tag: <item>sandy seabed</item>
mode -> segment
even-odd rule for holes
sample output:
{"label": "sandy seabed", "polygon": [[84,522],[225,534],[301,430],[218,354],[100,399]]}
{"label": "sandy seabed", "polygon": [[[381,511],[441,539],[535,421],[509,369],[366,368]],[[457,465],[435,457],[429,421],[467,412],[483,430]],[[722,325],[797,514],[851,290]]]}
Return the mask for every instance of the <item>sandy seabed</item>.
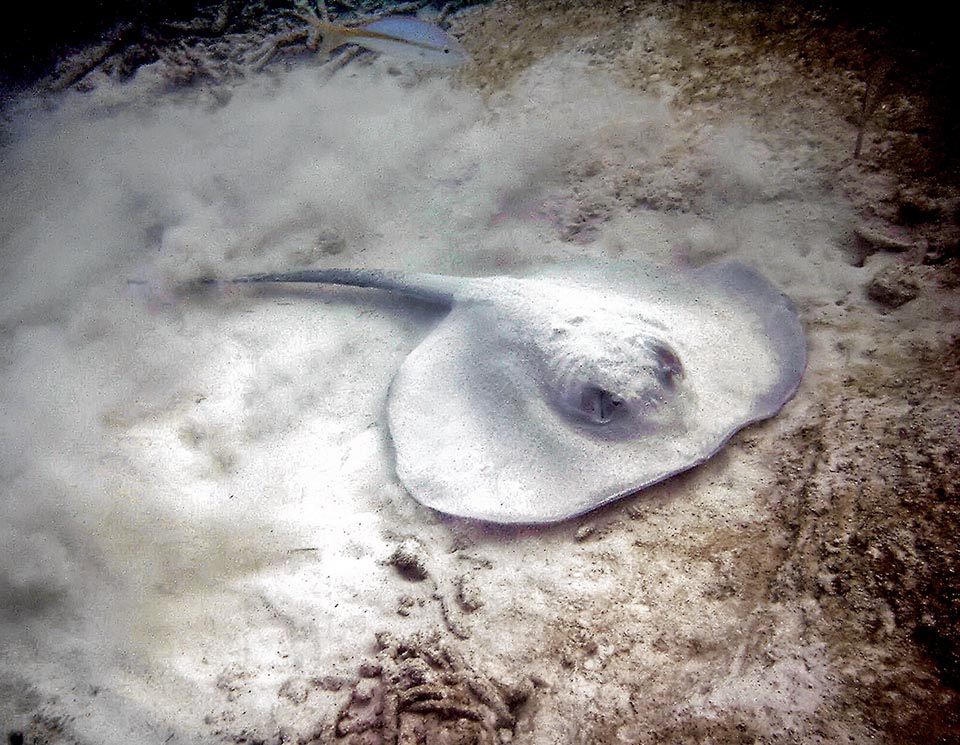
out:
{"label": "sandy seabed", "polygon": [[[173,87],[166,61],[147,66],[125,84],[97,78],[54,95],[27,96],[9,105],[3,125],[0,215],[0,721],[11,743],[723,743],[956,742],[960,737],[960,559],[958,192],[937,137],[935,90],[907,79],[904,61],[884,39],[788,2],[771,11],[752,4],[493,2],[450,18],[474,61],[455,72],[416,71],[385,57],[364,56],[335,72],[304,59],[224,83]],[[383,405],[394,370],[439,317],[431,308],[379,293],[323,289],[174,298],[163,290],[189,278],[283,268],[357,266],[478,275],[519,272],[571,258],[637,259],[664,265],[739,260],[759,269],[795,301],[807,332],[809,365],[798,393],[775,419],[745,429],[703,466],[580,518],[547,527],[500,528],[444,517],[410,499],[394,475]],[[861,153],[853,158],[864,97],[873,92]],[[128,277],[148,281],[150,293],[126,286]]]}

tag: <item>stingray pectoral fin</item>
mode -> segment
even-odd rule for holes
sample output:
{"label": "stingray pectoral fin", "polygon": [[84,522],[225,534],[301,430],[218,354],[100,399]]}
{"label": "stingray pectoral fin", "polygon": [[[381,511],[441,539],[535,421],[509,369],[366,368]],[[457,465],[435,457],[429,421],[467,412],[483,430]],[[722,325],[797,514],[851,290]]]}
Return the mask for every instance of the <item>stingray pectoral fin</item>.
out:
{"label": "stingray pectoral fin", "polygon": [[753,399],[748,421],[757,421],[774,415],[796,392],[806,366],[806,343],[801,323],[792,301],[759,273],[743,264],[732,262],[701,267],[693,272],[693,281],[715,289],[730,304],[736,306],[740,317],[753,317],[756,330],[755,335],[763,340],[765,351],[775,359],[776,374],[765,387],[758,387]]}
{"label": "stingray pectoral fin", "polygon": [[529,512],[532,506],[525,500],[518,504],[502,495],[499,485],[503,459],[526,460],[523,453],[509,454],[504,446],[503,412],[518,412],[526,406],[529,391],[515,390],[509,367],[515,363],[503,349],[497,365],[486,363],[483,358],[498,348],[491,329],[479,335],[470,308],[456,307],[420,345],[409,354],[392,383],[388,400],[388,421],[396,453],[397,473],[407,490],[421,503],[448,514],[507,522],[512,514]]}
{"label": "stingray pectoral fin", "polygon": [[497,329],[482,322],[475,307],[458,305],[408,357],[392,383],[388,403],[389,425],[396,453],[397,473],[411,495],[425,505],[448,514],[499,523],[550,523],[580,514],[681,470],[698,460],[704,444],[676,436],[675,432],[651,433],[643,438],[642,457],[637,457],[638,441],[591,437],[589,426],[566,419],[546,400],[524,356],[502,340]]}

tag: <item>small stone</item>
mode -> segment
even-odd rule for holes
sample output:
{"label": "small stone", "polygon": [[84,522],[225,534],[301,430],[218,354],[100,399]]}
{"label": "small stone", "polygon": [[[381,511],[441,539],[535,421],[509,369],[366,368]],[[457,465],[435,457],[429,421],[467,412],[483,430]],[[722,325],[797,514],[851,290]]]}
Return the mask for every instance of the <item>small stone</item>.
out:
{"label": "small stone", "polygon": [[398,546],[388,560],[389,564],[395,567],[400,574],[407,580],[419,582],[425,580],[429,575],[427,568],[427,557],[421,545],[413,539],[406,539]]}
{"label": "small stone", "polygon": [[583,542],[595,532],[595,526],[587,524],[589,525],[583,525],[577,529],[574,538],[576,542]]}
{"label": "small stone", "polygon": [[290,678],[281,685],[278,691],[278,696],[286,699],[295,704],[302,704],[307,700],[310,688],[308,681],[300,678]]}
{"label": "small stone", "polygon": [[313,679],[313,684],[322,691],[335,692],[342,690],[347,685],[347,681],[342,677],[334,675],[324,675]]}
{"label": "small stone", "polygon": [[876,303],[886,308],[898,308],[918,296],[920,291],[920,284],[907,267],[895,266],[890,266],[878,272],[872,279],[867,288],[867,296]]}
{"label": "small stone", "polygon": [[358,702],[366,702],[372,699],[377,689],[378,684],[376,680],[367,678],[360,680],[353,690],[351,696],[353,701]]}
{"label": "small stone", "polygon": [[940,240],[932,241],[929,246],[923,259],[923,263],[928,265],[933,264],[941,264],[960,255],[960,230],[952,230],[945,233]]}
{"label": "small stone", "polygon": [[907,224],[915,225],[935,220],[942,216],[944,210],[942,205],[935,199],[914,189],[902,189],[898,195],[899,200],[898,213],[900,220]]}
{"label": "small stone", "polygon": [[382,676],[382,666],[379,662],[367,660],[360,664],[359,669],[359,675],[363,678],[372,678]]}
{"label": "small stone", "polygon": [[549,689],[553,686],[549,680],[538,673],[535,672],[529,675],[529,680],[534,687],[545,690]]}
{"label": "small stone", "polygon": [[465,574],[460,577],[457,582],[457,590],[456,599],[459,606],[467,613],[473,612],[483,606],[484,602],[480,590],[471,574]]}
{"label": "small stone", "polygon": [[902,231],[882,230],[872,227],[861,225],[854,229],[855,237],[874,250],[879,250],[898,253],[918,250],[921,254],[925,252],[927,247],[925,241],[916,239]]}
{"label": "small stone", "polygon": [[412,612],[416,604],[416,599],[408,595],[404,595],[399,598],[397,610],[398,615],[406,617]]}

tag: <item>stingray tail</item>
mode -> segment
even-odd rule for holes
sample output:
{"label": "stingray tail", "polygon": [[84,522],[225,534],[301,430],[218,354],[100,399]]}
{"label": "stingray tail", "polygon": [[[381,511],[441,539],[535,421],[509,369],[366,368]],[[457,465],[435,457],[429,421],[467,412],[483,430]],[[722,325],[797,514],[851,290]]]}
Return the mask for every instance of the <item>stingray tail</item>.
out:
{"label": "stingray tail", "polygon": [[162,312],[181,305],[185,300],[208,294],[221,295],[228,295],[234,290],[233,285],[214,278],[207,277],[184,282],[173,282],[158,280],[128,279],[126,283],[126,296],[145,306],[151,313]]}
{"label": "stingray tail", "polygon": [[231,283],[260,283],[265,282],[328,284],[374,288],[398,293],[425,301],[450,306],[462,285],[462,279],[440,275],[424,274],[409,274],[371,270],[351,269],[323,269],[278,273],[263,273],[240,276],[227,281]]}

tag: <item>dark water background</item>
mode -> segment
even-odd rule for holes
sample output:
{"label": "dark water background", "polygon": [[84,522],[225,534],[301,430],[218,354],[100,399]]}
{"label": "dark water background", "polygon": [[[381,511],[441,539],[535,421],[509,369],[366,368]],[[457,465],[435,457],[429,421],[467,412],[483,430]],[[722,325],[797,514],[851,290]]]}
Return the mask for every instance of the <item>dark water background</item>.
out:
{"label": "dark water background", "polygon": [[[143,0],[132,3],[127,0],[98,0],[97,2],[48,4],[22,3],[14,16],[6,18],[9,33],[0,49],[0,83],[9,86],[27,84],[51,72],[57,61],[65,55],[111,36],[123,36],[118,42],[126,44],[143,43],[158,34],[177,34],[173,29],[157,29],[157,25],[188,21],[200,15],[214,13],[226,5],[233,31],[279,10],[292,8],[293,3],[280,0],[225,0],[221,4],[192,0]],[[950,46],[956,43],[957,33],[944,16],[939,3],[925,2],[892,6],[859,0],[822,3],[806,0],[800,3],[823,13],[831,23],[848,23],[891,35],[894,42],[907,48],[913,48],[951,64]],[[351,4],[369,10],[411,3],[370,0]],[[327,4],[331,13],[343,12],[345,8],[332,1]],[[449,3],[436,2],[428,4],[438,9]],[[456,1],[457,6],[477,3]]]}

